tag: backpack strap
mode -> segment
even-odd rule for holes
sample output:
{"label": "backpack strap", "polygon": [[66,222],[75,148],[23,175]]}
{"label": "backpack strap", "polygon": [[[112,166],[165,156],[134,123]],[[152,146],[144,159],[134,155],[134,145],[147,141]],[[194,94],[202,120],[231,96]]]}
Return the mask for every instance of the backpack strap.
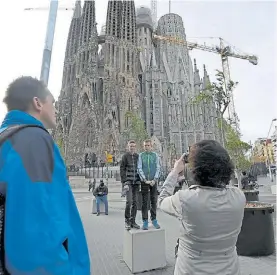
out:
{"label": "backpack strap", "polygon": [[10,126],[5,128],[0,131],[0,146],[9,138],[11,137],[22,129],[32,127],[40,128],[49,133],[44,127],[37,125],[26,124],[22,124],[20,125],[16,125]]}
{"label": "backpack strap", "polygon": [[[0,224],[1,222],[0,229],[0,274],[7,275],[11,275],[6,268],[5,263],[5,247],[4,243],[5,217],[5,196],[1,194],[0,195],[0,205],[1,217]],[[33,127],[40,128],[49,133],[44,127],[37,125],[21,124],[23,125],[15,125],[1,129],[0,132],[0,146],[9,138],[11,137],[22,129],[30,127]]]}

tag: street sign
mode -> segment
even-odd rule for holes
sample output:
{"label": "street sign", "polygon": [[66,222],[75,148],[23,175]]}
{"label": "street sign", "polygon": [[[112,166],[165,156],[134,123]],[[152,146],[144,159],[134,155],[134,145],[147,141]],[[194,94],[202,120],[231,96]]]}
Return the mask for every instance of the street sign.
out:
{"label": "street sign", "polygon": [[106,155],[106,160],[108,163],[112,163],[113,161],[113,155],[109,154]]}

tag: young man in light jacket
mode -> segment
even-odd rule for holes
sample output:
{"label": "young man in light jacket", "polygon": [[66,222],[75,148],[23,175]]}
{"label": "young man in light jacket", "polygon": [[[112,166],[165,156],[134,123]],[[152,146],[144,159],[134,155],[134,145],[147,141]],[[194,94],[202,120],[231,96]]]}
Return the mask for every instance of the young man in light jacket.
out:
{"label": "young man in light jacket", "polygon": [[151,140],[144,140],[144,147],[145,151],[139,154],[138,163],[138,173],[141,180],[142,205],[142,213],[143,225],[142,230],[148,230],[148,197],[150,192],[150,207],[151,219],[153,226],[157,229],[161,228],[157,221],[156,217],[157,203],[157,195],[158,197],[157,187],[160,174],[160,162],[158,154],[152,151],[152,144]]}

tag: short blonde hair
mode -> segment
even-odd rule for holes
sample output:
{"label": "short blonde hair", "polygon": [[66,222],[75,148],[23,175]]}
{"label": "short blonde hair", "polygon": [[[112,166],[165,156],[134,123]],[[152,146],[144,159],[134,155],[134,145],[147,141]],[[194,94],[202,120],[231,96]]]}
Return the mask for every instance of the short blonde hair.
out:
{"label": "short blonde hair", "polygon": [[146,143],[150,143],[152,146],[152,140],[151,139],[147,139],[144,141],[144,145]]}

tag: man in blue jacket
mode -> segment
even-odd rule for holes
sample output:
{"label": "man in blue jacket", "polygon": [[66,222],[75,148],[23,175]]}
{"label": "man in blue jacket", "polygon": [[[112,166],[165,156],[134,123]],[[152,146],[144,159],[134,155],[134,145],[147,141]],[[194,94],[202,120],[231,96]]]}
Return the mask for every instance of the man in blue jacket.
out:
{"label": "man in blue jacket", "polygon": [[[90,275],[90,259],[85,234],[75,201],[67,179],[66,168],[58,148],[50,135],[45,129],[55,128],[55,115],[54,98],[47,88],[42,82],[30,77],[22,77],[17,79],[9,85],[4,99],[8,112],[0,128],[0,134],[12,126],[25,124],[39,127],[28,127],[20,130],[4,142],[0,148],[0,192],[5,198],[5,206],[4,247],[5,253],[4,258],[1,262],[2,269],[6,269],[7,274],[16,275]],[[3,253],[0,257],[3,259]]]}
{"label": "man in blue jacket", "polygon": [[157,229],[161,228],[156,219],[157,201],[158,194],[157,189],[158,182],[160,175],[160,162],[158,154],[152,151],[152,144],[151,140],[144,140],[144,146],[145,152],[139,153],[138,164],[138,173],[141,180],[142,207],[142,215],[143,223],[142,230],[148,230],[148,204],[149,192],[150,194],[150,207],[151,219],[153,226]]}

